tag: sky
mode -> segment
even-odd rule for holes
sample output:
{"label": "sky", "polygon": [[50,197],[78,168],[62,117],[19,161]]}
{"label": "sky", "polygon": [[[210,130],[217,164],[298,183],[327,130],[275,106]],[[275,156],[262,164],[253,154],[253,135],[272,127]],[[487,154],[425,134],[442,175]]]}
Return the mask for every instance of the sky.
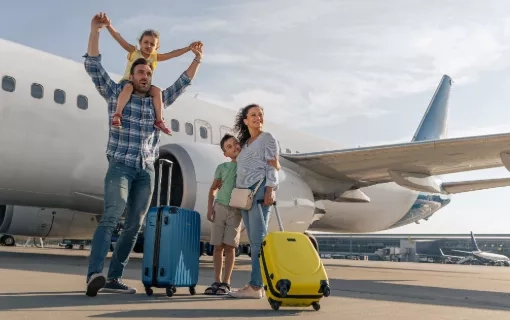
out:
{"label": "sky", "polygon": [[[86,51],[91,17],[100,11],[108,13],[114,27],[130,42],[135,43],[144,29],[153,28],[161,33],[161,53],[184,47],[199,39],[204,43],[204,57],[198,74],[188,92],[199,94],[199,98],[235,109],[253,102],[264,105],[267,119],[336,141],[347,148],[410,141],[443,74],[451,75],[454,83],[450,97],[448,136],[453,137],[509,132],[510,68],[510,1],[397,0],[389,1],[369,0],[308,0],[248,1],[204,0],[172,1],[154,0],[147,6],[131,0],[105,2],[96,0],[82,2],[58,0],[36,1],[19,0],[3,7],[0,13],[0,37],[80,62]],[[506,200],[510,187],[455,195],[451,203],[426,221],[386,231],[392,233],[492,233],[508,233],[510,218]],[[100,38],[100,49],[106,70],[120,74],[124,71],[126,54],[105,29]],[[158,64],[154,79],[155,84],[171,81],[188,66],[193,56],[189,54]],[[510,175],[504,168],[443,176],[445,181],[452,181],[506,177]]]}

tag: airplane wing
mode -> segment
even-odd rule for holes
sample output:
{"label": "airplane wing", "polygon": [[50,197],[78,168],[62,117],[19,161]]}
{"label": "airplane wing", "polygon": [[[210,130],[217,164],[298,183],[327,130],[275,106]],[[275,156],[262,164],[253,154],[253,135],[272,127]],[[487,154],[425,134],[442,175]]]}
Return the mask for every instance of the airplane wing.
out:
{"label": "airplane wing", "polygon": [[[398,144],[310,153],[290,154],[281,154],[281,157],[324,176],[338,181],[353,182],[353,188],[389,182],[395,182],[408,187],[412,184],[419,185],[418,179],[424,179],[433,175],[439,175],[506,166],[510,171],[510,133],[469,137],[442,139]],[[486,188],[510,185],[510,179],[497,179],[495,180],[457,182],[447,185],[454,193]],[[414,177],[415,181],[411,181]]]}

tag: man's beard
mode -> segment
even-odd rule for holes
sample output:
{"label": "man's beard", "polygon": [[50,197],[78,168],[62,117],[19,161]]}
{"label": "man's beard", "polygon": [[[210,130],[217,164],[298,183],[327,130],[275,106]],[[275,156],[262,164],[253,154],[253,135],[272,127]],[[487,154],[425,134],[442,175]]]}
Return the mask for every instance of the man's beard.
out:
{"label": "man's beard", "polygon": [[143,86],[140,82],[136,82],[134,86],[134,92],[136,93],[147,94],[149,92],[150,88],[150,83],[147,84],[147,86]]}

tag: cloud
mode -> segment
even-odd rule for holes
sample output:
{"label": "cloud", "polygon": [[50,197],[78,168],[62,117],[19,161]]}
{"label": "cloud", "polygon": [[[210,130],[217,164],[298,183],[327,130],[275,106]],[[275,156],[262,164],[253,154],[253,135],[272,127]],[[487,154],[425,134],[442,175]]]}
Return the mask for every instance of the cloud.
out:
{"label": "cloud", "polygon": [[218,53],[208,54],[207,58],[207,62],[209,63],[216,64],[227,65],[231,64],[246,63],[250,61],[250,57],[246,56],[229,53],[223,52],[225,53]]}
{"label": "cloud", "polygon": [[[265,0],[246,3],[208,5],[197,14],[168,17],[166,12],[150,17],[162,34],[173,39],[203,39],[205,52],[199,87],[202,96],[229,107],[237,108],[248,103],[257,102],[265,105],[267,112],[281,121],[290,122],[295,126],[307,127],[337,125],[354,117],[361,116],[375,118],[395,112],[391,104],[381,107],[380,100],[434,90],[443,73],[450,74],[458,87],[476,81],[482,72],[510,66],[510,23],[503,7],[510,4],[464,3],[449,1],[429,1],[420,5],[414,1],[395,1],[392,7],[383,2],[363,0],[357,1],[322,0],[318,1],[286,0],[275,2]],[[149,16],[127,18],[122,24],[123,28],[139,28]]]}

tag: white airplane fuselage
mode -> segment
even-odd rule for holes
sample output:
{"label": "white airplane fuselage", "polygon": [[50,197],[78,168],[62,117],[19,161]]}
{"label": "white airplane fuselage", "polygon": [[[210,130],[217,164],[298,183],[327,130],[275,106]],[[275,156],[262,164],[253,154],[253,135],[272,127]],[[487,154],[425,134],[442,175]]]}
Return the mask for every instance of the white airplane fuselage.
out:
{"label": "white airplane fuselage", "polygon": [[[19,235],[91,239],[98,221],[93,215],[101,216],[104,177],[107,167],[105,152],[109,131],[109,122],[106,103],[96,90],[82,63],[69,60],[0,39],[0,72],[2,79],[0,95],[0,203],[4,208],[0,213],[0,232]],[[428,194],[404,188],[394,183],[379,184],[361,189],[371,200],[365,203],[350,203],[325,200],[316,201],[307,180],[303,179],[298,170],[286,166],[285,159],[281,159],[280,186],[277,195],[278,206],[286,231],[374,232],[412,223],[430,216],[450,201],[449,196]],[[209,239],[210,223],[205,219],[208,191],[213,179],[214,170],[219,163],[227,161],[219,146],[220,139],[233,125],[236,111],[211,104],[184,94],[163,113],[169,128],[173,118],[179,122],[179,130],[174,129],[171,137],[161,135],[161,156],[172,156],[182,170],[181,203],[203,214],[202,238]],[[340,149],[338,144],[272,122],[270,117],[266,116],[264,130],[272,133],[279,141],[282,154]],[[54,102],[56,89],[65,91],[65,104]],[[78,94],[86,97],[87,109],[80,109],[77,105]],[[155,84],[163,89],[178,78],[176,74],[167,78],[169,82]],[[43,89],[43,98],[34,98],[31,94],[40,85]],[[278,230],[276,219],[271,219],[270,230]],[[316,207],[323,208],[326,214],[316,214]],[[15,82],[14,92],[9,91],[13,78]],[[113,80],[118,80],[120,76],[109,73]],[[241,241],[248,242],[244,232]]]}
{"label": "white airplane fuselage", "polygon": [[487,252],[479,251],[481,252],[473,251],[472,254],[476,257],[482,260],[491,261],[510,261],[510,258],[504,255]]}

